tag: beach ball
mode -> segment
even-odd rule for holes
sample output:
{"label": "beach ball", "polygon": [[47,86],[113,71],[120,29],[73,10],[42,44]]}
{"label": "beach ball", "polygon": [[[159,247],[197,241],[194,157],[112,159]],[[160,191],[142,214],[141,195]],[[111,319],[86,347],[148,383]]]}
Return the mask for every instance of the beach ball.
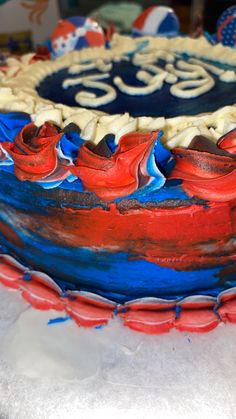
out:
{"label": "beach ball", "polygon": [[217,40],[222,43],[222,44],[227,46],[234,47],[236,46],[236,5],[230,7],[224,11],[220,17],[217,22]]}
{"label": "beach ball", "polygon": [[105,36],[102,28],[98,24],[97,22],[89,18],[79,16],[71,17],[64,20],[60,20],[57,26],[54,30],[51,37],[51,46],[53,54],[56,58],[74,50],[79,50],[83,48],[90,47],[97,47],[104,46],[105,42]]}
{"label": "beach ball", "polygon": [[179,20],[173,9],[165,6],[151,6],[145,10],[138,16],[133,25],[132,33],[135,35],[140,35],[163,36],[177,36],[179,32]]}

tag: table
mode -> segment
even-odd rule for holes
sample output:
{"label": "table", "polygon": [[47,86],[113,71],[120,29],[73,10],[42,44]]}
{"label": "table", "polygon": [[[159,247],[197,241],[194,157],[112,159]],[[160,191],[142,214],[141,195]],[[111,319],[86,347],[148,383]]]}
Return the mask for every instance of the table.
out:
{"label": "table", "polygon": [[124,328],[118,317],[103,328],[93,329],[78,328],[72,320],[48,325],[48,320],[58,318],[58,312],[44,312],[33,309],[17,293],[0,286],[0,419],[68,419],[80,418],[85,419],[111,415],[112,419],[123,417],[127,418],[190,419],[194,418],[223,419],[236,417],[236,325],[222,325],[207,334],[190,334],[173,330],[168,334],[156,336],[149,336]]}

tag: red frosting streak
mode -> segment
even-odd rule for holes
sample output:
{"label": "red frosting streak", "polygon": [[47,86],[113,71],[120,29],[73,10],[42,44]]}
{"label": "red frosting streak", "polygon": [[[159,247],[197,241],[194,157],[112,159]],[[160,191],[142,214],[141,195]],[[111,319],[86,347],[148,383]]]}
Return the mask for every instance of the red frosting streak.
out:
{"label": "red frosting streak", "polygon": [[24,273],[23,269],[16,266],[3,255],[0,255],[0,282],[4,285],[10,288],[17,289],[19,288],[20,280],[24,279],[23,278]]}
{"label": "red frosting streak", "polygon": [[120,315],[123,317],[124,325],[136,331],[151,334],[160,334],[168,332],[174,327],[174,323],[176,314],[174,310],[168,311],[143,311],[129,311],[126,313]]}
{"label": "red frosting streak", "polygon": [[144,259],[163,266],[181,270],[208,267],[226,263],[236,258],[234,242],[230,239],[236,235],[235,202],[228,203],[213,203],[207,208],[196,205],[169,209],[165,208],[130,210],[120,213],[115,204],[110,205],[108,211],[101,208],[74,210],[69,208],[49,209],[47,216],[39,214],[35,217],[30,217],[22,212],[18,212],[18,228],[33,233],[34,232],[58,245],[74,247],[84,247],[94,249],[102,249],[112,252],[126,252],[135,258]]}
{"label": "red frosting streak", "polygon": [[72,317],[79,326],[90,327],[95,327],[98,325],[105,325],[113,316],[113,312],[112,308],[104,308],[91,304],[87,304],[83,302],[76,299],[68,299],[65,303],[65,309],[68,314]]}
{"label": "red frosting streak", "polygon": [[219,315],[222,320],[222,321],[236,323],[236,299],[232,299],[232,300],[225,302],[222,305],[218,310]]}
{"label": "red frosting streak", "polygon": [[177,320],[176,318],[175,325],[176,329],[181,331],[196,332],[208,332],[212,330],[217,327],[220,322],[219,317],[215,314],[213,310],[207,309],[201,309],[197,310],[182,310]]}
{"label": "red frosting streak", "polygon": [[63,311],[64,307],[63,303],[58,293],[51,289],[46,287],[43,285],[34,281],[24,281],[21,286],[22,290],[22,297],[34,307],[34,308],[42,310],[48,310],[53,309],[59,311]]}

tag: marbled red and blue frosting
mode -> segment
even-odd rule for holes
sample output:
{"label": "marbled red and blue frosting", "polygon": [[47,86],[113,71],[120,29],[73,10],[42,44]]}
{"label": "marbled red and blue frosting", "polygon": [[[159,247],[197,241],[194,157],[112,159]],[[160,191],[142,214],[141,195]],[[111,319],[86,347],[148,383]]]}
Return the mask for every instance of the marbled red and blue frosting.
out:
{"label": "marbled red and blue frosting", "polygon": [[236,194],[234,186],[236,134],[235,130],[222,137],[216,145],[206,138],[194,138],[188,148],[175,148],[169,151],[162,145],[162,131],[147,133],[134,132],[123,136],[117,145],[112,135],[105,137],[98,145],[84,141],[75,125],[68,126],[64,131],[49,122],[38,128],[31,121],[27,114],[19,113],[0,114],[1,153],[0,188],[0,234],[2,250],[33,269],[42,271],[50,275],[62,289],[77,289],[92,292],[121,303],[143,297],[154,297],[166,299],[176,299],[194,295],[205,295],[216,296],[221,292],[235,286],[235,249],[236,219],[235,210]]}

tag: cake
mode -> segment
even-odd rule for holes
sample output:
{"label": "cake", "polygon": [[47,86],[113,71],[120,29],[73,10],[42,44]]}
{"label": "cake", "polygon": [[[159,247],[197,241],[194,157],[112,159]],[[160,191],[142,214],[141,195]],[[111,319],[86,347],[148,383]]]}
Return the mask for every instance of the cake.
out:
{"label": "cake", "polygon": [[119,315],[130,328],[151,333],[161,333],[175,327],[180,330],[199,331],[211,330],[222,321],[235,321],[236,299],[235,277],[236,193],[234,181],[236,174],[235,148],[236,144],[236,72],[236,51],[220,44],[213,46],[205,39],[144,37],[136,38],[114,35],[110,48],[92,48],[72,52],[54,60],[39,61],[32,55],[24,56],[22,60],[8,59],[8,69],[1,77],[0,100],[0,165],[0,235],[2,252],[0,280],[6,285],[20,289],[22,295],[36,307],[43,309],[53,308],[66,311],[81,325],[99,326],[115,315]]}

